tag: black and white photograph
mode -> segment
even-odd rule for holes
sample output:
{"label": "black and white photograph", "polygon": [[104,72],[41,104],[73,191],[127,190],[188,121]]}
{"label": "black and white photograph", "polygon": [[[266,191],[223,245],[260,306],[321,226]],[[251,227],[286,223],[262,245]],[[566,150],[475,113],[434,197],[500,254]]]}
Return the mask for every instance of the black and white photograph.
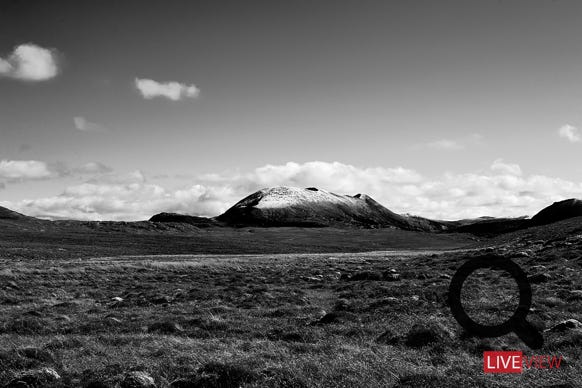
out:
{"label": "black and white photograph", "polygon": [[434,388],[495,387],[582,388],[582,2],[573,0],[0,0],[0,388]]}

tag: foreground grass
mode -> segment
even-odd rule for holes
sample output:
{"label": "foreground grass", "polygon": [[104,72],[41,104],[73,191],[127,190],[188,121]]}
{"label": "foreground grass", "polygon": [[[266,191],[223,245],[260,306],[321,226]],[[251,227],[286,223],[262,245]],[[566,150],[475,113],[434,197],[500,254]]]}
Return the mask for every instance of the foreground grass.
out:
{"label": "foreground grass", "polygon": [[[439,254],[399,253],[274,255],[182,257],[127,257],[75,260],[0,260],[0,387],[21,371],[49,365],[63,377],[60,386],[81,387],[94,380],[113,387],[125,372],[132,370],[148,371],[160,387],[168,387],[172,381],[211,372],[222,377],[212,386],[279,387],[342,387],[549,386],[557,383],[582,381],[580,350],[582,335],[577,331],[546,334],[545,349],[531,351],[513,335],[490,340],[473,338],[463,333],[450,315],[445,299],[450,277],[463,261],[481,251]],[[523,240],[496,250],[516,259],[529,274],[547,273],[550,280],[534,286],[534,310],[528,317],[542,327],[570,318],[582,320],[582,298],[573,297],[571,291],[581,289],[582,241],[571,236],[551,245]],[[567,366],[556,371],[528,371],[522,375],[482,375],[482,351],[488,349],[523,349],[526,354],[558,354],[567,358]],[[488,321],[497,313],[504,316],[481,292],[464,294],[464,301],[479,320]],[[449,334],[425,345],[408,341],[407,334],[417,323],[433,323]],[[509,278],[488,273],[472,282],[469,289],[512,290]],[[511,295],[500,295],[511,306]]]}

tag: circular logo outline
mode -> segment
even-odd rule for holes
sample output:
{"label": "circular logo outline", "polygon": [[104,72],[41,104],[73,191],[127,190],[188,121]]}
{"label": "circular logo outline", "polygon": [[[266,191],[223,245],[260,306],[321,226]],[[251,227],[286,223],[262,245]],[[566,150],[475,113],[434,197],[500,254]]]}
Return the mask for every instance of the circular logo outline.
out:
{"label": "circular logo outline", "polygon": [[[530,348],[536,349],[543,346],[543,337],[526,319],[532,303],[532,290],[526,274],[519,265],[508,258],[495,255],[486,255],[473,258],[464,263],[455,273],[449,286],[448,302],[452,315],[462,327],[470,333],[482,337],[498,337],[514,331]],[[506,271],[517,283],[519,290],[519,304],[513,315],[503,323],[496,325],[485,325],[475,322],[465,311],[461,302],[461,290],[466,279],[475,271],[482,268],[499,269]]]}

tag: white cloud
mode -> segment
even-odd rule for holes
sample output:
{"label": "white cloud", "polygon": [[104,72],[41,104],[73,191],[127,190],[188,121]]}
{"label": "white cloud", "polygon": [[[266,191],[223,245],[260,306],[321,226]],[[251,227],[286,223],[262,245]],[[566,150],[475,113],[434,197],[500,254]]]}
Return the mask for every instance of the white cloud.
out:
{"label": "white cloud", "polygon": [[31,43],[18,45],[9,56],[4,59],[0,57],[0,76],[4,76],[27,81],[42,81],[50,79],[56,76],[59,72],[55,50],[43,48]]}
{"label": "white cloud", "polygon": [[73,169],[73,171],[82,174],[103,174],[112,172],[113,170],[112,168],[99,162],[90,162]]}
{"label": "white cloud", "polygon": [[481,134],[472,134],[470,135],[453,139],[448,139],[446,138],[415,145],[413,148],[428,148],[432,149],[453,151],[456,150],[461,150],[466,148],[469,146],[477,145],[481,143],[483,138]]}
{"label": "white cloud", "polygon": [[29,160],[24,161],[6,160],[2,160],[0,163],[0,178],[8,180],[25,180],[44,179],[53,176],[53,173],[51,172],[47,163],[41,161]]}
{"label": "white cloud", "polygon": [[506,163],[501,159],[496,159],[490,167],[492,171],[498,172],[502,174],[517,175],[522,175],[522,172],[520,166],[516,164]]}
{"label": "white cloud", "polygon": [[571,142],[580,142],[582,139],[582,135],[581,137],[580,131],[577,127],[567,124],[566,124],[559,128],[558,132],[560,137],[564,138]]}
{"label": "white cloud", "polygon": [[443,139],[427,143],[427,147],[431,148],[447,150],[456,150],[465,148],[465,146],[457,141],[448,139]]}
{"label": "white cloud", "polygon": [[73,118],[73,119],[75,127],[77,130],[85,132],[106,132],[107,130],[105,127],[99,124],[88,121],[87,119],[81,116],[77,116]]}
{"label": "white cloud", "polygon": [[514,216],[531,215],[555,201],[575,197],[582,198],[582,183],[539,175],[525,175],[517,164],[504,163],[501,159],[493,162],[489,171],[456,174],[448,173],[433,177],[426,177],[413,170],[401,167],[389,168],[380,167],[362,168],[337,162],[326,162],[288,163],[280,165],[266,165],[247,172],[234,171],[197,176],[180,187],[170,188],[148,180],[140,170],[127,174],[107,173],[95,176],[84,183],[67,188],[58,196],[0,204],[29,215],[56,218],[71,218],[101,220],[133,220],[146,219],[159,212],[165,211],[197,215],[214,216],[223,212],[239,200],[260,188],[282,185],[305,187],[315,186],[339,194],[349,194],[366,193],[388,208],[399,213],[409,213],[437,219],[457,219],[484,216]]}
{"label": "white cloud", "polygon": [[197,98],[200,92],[198,87],[194,85],[188,85],[173,81],[169,82],[159,82],[149,79],[143,79],[135,78],[135,86],[143,97],[146,99],[152,99],[156,97],[161,97],[176,101],[186,98]]}

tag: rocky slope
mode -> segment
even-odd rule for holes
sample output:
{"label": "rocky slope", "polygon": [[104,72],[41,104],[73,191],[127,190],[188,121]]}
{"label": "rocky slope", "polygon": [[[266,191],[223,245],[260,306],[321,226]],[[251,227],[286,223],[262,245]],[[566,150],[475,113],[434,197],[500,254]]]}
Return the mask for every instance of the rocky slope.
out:
{"label": "rocky slope", "polygon": [[392,227],[406,230],[437,231],[445,230],[446,226],[442,223],[418,217],[405,216],[397,214],[384,207],[367,195],[359,194],[353,196],[336,194],[314,188],[275,187],[257,191],[243,199],[216,219],[230,226],[297,226],[310,227],[343,226],[378,228]]}

